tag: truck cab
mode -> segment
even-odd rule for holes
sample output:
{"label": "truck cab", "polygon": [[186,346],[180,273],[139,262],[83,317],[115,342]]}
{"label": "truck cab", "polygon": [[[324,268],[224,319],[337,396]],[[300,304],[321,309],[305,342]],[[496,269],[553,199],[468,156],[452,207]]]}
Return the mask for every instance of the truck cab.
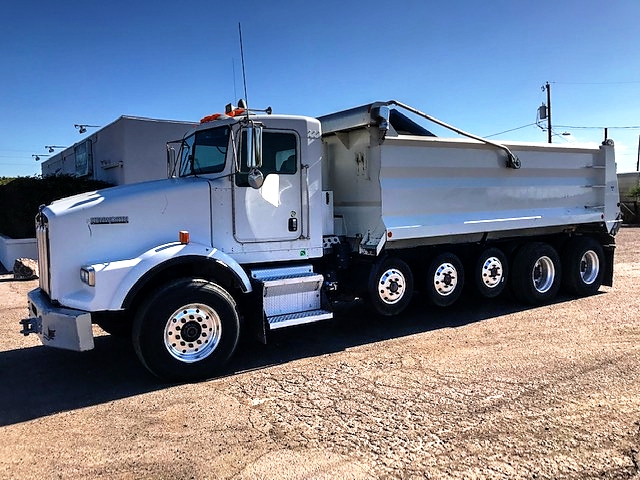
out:
{"label": "truck cab", "polygon": [[[321,168],[322,146],[319,121],[308,117],[277,115],[233,115],[219,115],[213,120],[203,120],[194,133],[182,140],[171,179],[123,186],[66,198],[41,209],[36,220],[41,273],[40,288],[30,294],[30,310],[35,320],[26,329],[37,333],[45,345],[76,350],[93,349],[92,323],[116,334],[129,334],[141,310],[150,310],[145,300],[157,296],[156,303],[169,293],[163,289],[175,279],[183,282],[170,288],[171,292],[192,291],[194,279],[215,280],[220,292],[210,294],[233,311],[228,334],[231,352],[236,345],[241,318],[250,315],[260,338],[264,339],[266,318],[277,328],[333,316],[319,305],[322,276],[315,274],[309,262],[323,255]],[[199,336],[180,350],[180,343],[168,353],[190,367],[202,356],[197,342],[208,340]],[[255,288],[267,307],[251,309]],[[137,335],[142,340],[137,351],[144,352],[146,324]],[[170,373],[150,367],[155,374],[176,377]],[[235,299],[242,296],[244,305],[238,306]]]}

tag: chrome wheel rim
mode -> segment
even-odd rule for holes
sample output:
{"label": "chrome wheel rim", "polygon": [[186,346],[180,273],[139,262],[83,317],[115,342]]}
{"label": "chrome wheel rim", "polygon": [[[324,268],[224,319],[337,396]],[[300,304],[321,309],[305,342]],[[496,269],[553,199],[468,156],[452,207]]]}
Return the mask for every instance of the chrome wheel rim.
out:
{"label": "chrome wheel rim", "polygon": [[406,281],[402,272],[396,269],[387,269],[381,276],[378,283],[378,295],[381,301],[389,305],[397,303],[404,297],[406,290]]}
{"label": "chrome wheel rim", "polygon": [[502,282],[503,276],[503,266],[500,260],[496,257],[491,256],[487,258],[482,266],[481,275],[481,279],[484,285],[489,288],[494,288],[498,286]]}
{"label": "chrome wheel rim", "polygon": [[456,268],[450,263],[444,263],[439,265],[435,272],[433,280],[433,285],[437,293],[443,296],[448,296],[454,292],[458,283],[458,277]]}
{"label": "chrome wheel rim", "polygon": [[597,254],[592,250],[588,250],[590,251],[585,252],[580,261],[580,276],[584,284],[589,285],[594,283],[598,276],[599,272],[599,259]]}
{"label": "chrome wheel rim", "polygon": [[555,279],[555,266],[552,260],[547,256],[542,256],[535,262],[532,273],[532,279],[535,290],[540,293],[547,293],[551,288]]}
{"label": "chrome wheel rim", "polygon": [[169,318],[164,331],[164,340],[167,351],[176,359],[185,363],[193,363],[208,357],[217,347],[220,341],[222,328],[222,324],[219,316],[211,307],[201,304],[188,304],[175,311]]}

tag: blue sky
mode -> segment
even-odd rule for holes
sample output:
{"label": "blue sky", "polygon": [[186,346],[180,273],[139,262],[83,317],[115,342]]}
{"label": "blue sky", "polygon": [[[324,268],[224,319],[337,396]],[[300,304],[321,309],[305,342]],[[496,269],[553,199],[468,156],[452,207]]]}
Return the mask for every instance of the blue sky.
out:
{"label": "blue sky", "polygon": [[[237,22],[242,22],[249,103],[257,109],[271,105],[275,112],[315,116],[377,100],[398,99],[460,128],[484,136],[534,123],[537,108],[546,98],[540,87],[551,81],[554,142],[565,143],[569,137],[559,135],[568,131],[577,141],[602,142],[603,130],[562,127],[640,126],[640,3],[636,0],[536,0],[363,1],[245,1],[241,2],[199,1],[184,2],[154,1],[13,1],[3,7],[3,27],[0,31],[1,72],[0,84],[0,176],[33,175],[41,171],[32,154],[46,154],[45,145],[69,146],[83,138],[73,124],[106,125],[122,115],[195,121],[243,95]],[[616,140],[618,171],[635,171],[640,129],[611,129],[608,136]],[[546,133],[534,125],[492,138],[546,142]]]}

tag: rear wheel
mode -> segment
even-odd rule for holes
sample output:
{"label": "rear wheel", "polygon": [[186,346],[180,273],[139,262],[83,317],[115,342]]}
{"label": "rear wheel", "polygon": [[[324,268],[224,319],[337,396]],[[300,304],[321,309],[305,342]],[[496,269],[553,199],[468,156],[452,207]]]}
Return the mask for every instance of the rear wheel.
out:
{"label": "rear wheel", "polygon": [[510,278],[514,296],[521,302],[536,305],[548,303],[556,296],[560,286],[561,272],[561,266],[559,256],[554,248],[544,242],[535,242],[526,244],[514,255]]}
{"label": "rear wheel", "polygon": [[158,377],[169,380],[187,381],[208,378],[219,372],[235,350],[239,336],[239,321],[235,302],[229,293],[219,286],[204,280],[194,280],[186,279],[171,283],[160,289],[141,306],[134,322],[132,335],[135,351],[145,367]]}
{"label": "rear wheel", "polygon": [[476,263],[474,273],[474,282],[477,292],[484,297],[491,298],[498,296],[505,289],[508,272],[507,259],[504,253],[497,248],[489,248],[481,253]]}
{"label": "rear wheel", "polygon": [[464,271],[462,263],[457,256],[451,253],[444,253],[435,257],[431,262],[427,270],[427,280],[425,288],[427,297],[431,303],[437,306],[448,306],[452,304],[460,297],[464,283]]}
{"label": "rear wheel", "polygon": [[411,270],[405,262],[397,258],[387,257],[378,260],[372,267],[369,278],[368,284],[368,288],[370,303],[375,312],[381,315],[386,316],[396,315],[402,312],[410,303],[413,292],[413,278]]}
{"label": "rear wheel", "polygon": [[562,282],[563,287],[568,293],[579,296],[584,296],[591,295],[597,292],[602,284],[604,271],[605,262],[603,250],[601,246],[595,239],[588,237],[579,237],[571,240],[565,247],[563,251],[563,264],[564,272]]}

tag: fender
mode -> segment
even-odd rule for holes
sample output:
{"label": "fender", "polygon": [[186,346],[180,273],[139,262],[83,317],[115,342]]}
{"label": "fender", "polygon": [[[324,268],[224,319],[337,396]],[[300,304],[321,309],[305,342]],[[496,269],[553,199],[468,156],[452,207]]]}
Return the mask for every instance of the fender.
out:
{"label": "fender", "polygon": [[73,294],[67,299],[69,304],[74,304],[76,308],[81,308],[87,311],[113,311],[122,310],[126,305],[127,298],[138,283],[145,275],[163,264],[188,257],[195,257],[213,261],[229,270],[237,280],[243,292],[248,293],[252,291],[252,285],[246,273],[234,259],[225,253],[210,246],[193,242],[186,244],[174,242],[152,248],[138,257],[130,259],[91,264],[95,271],[95,287],[85,287],[92,290],[93,295],[88,299],[86,288],[83,295]]}
{"label": "fender", "polygon": [[187,257],[198,257],[215,261],[229,270],[235,277],[240,285],[243,292],[247,293],[252,291],[251,283],[246,273],[234,259],[222,251],[203,244],[195,243],[183,244],[176,242],[157,247],[144,253],[141,257],[141,261],[129,272],[120,284],[110,303],[114,306],[118,305],[118,309],[126,305],[127,298],[132,290],[145,274],[168,262]]}

